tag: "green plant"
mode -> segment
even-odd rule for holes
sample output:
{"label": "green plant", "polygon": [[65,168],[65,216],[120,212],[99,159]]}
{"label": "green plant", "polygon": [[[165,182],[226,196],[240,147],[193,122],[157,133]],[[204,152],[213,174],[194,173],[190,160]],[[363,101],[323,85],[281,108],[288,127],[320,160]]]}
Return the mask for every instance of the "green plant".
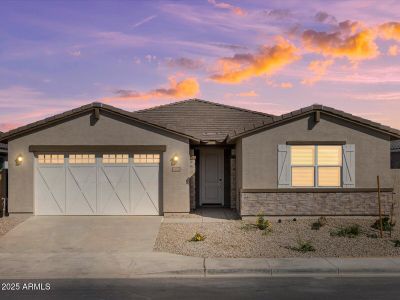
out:
{"label": "green plant", "polygon": [[299,238],[297,241],[297,245],[296,246],[291,248],[293,250],[304,253],[308,252],[312,252],[316,251],[316,250],[312,244],[311,241],[303,241],[303,240]]}
{"label": "green plant", "polygon": [[272,225],[270,221],[266,220],[265,220],[263,216],[259,215],[258,217],[255,225],[259,230],[263,230],[267,232],[267,231],[271,231],[271,229]]}
{"label": "green plant", "polygon": [[319,230],[319,229],[327,224],[327,221],[325,217],[321,216],[316,222],[312,223],[311,228],[313,230]]}
{"label": "green plant", "polygon": [[400,240],[393,240],[392,242],[394,243],[394,247],[400,247]]}
{"label": "green plant", "polygon": [[354,224],[349,226],[343,227],[341,227],[335,231],[333,231],[329,234],[332,236],[346,237],[353,238],[361,234],[361,229],[359,225],[358,224]]}
{"label": "green plant", "polygon": [[[385,231],[390,231],[395,226],[395,222],[393,221],[391,222],[389,217],[386,217],[382,218],[382,230]],[[371,226],[372,228],[380,230],[380,221],[378,218]]]}
{"label": "green plant", "polygon": [[203,241],[205,240],[205,236],[199,233],[195,233],[195,235],[189,240],[192,242],[196,242]]}

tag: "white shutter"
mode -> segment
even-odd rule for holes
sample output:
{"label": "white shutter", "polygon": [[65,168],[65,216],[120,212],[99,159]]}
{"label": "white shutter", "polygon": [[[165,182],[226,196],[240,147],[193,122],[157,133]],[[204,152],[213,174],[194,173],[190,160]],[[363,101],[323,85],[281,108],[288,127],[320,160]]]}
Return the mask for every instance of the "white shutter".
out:
{"label": "white shutter", "polygon": [[346,188],[354,188],[355,186],[355,145],[353,144],[346,144],[348,145],[343,145],[343,158],[342,175],[343,187]]}
{"label": "white shutter", "polygon": [[278,146],[278,188],[289,188],[291,184],[291,176],[290,155],[290,145],[281,144],[279,145]]}

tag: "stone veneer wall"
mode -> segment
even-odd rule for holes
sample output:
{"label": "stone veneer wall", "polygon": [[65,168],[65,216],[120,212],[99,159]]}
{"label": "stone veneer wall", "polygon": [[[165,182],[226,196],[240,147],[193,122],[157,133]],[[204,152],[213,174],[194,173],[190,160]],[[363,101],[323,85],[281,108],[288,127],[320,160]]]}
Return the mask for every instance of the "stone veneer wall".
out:
{"label": "stone veneer wall", "polygon": [[[286,193],[269,193],[255,192],[257,193],[242,192],[240,204],[241,206],[241,216],[252,216],[258,214],[276,216],[282,216],[287,215],[291,216],[295,215],[299,216],[316,215],[378,215],[378,207],[377,192],[344,192]],[[382,214],[389,214],[393,200],[393,192],[381,192]]]}

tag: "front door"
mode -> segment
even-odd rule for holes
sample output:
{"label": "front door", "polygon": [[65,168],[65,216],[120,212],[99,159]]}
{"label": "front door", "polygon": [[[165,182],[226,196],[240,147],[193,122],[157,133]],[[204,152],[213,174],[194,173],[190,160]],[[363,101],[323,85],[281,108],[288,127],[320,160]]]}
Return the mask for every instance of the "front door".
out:
{"label": "front door", "polygon": [[200,150],[200,205],[224,205],[224,149],[220,148],[204,148]]}

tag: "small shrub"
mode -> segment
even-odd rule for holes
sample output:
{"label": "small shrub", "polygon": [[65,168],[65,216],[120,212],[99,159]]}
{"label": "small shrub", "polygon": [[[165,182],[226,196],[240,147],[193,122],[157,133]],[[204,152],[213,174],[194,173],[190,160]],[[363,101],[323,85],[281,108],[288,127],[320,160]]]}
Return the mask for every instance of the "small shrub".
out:
{"label": "small shrub", "polygon": [[270,222],[267,220],[265,220],[263,216],[259,216],[257,219],[256,223],[256,227],[261,230],[264,230],[271,226]]}
{"label": "small shrub", "polygon": [[378,238],[378,235],[375,233],[369,233],[371,234],[367,234],[368,239],[369,238],[373,238],[374,239]]}
{"label": "small shrub", "polygon": [[325,217],[321,216],[316,222],[312,223],[311,229],[314,230],[319,230],[319,229],[327,224],[327,221]]}
{"label": "small shrub", "polygon": [[311,241],[304,241],[300,239],[298,239],[297,244],[297,246],[290,248],[293,250],[304,253],[308,252],[312,252],[316,251],[316,250],[312,244]]}
{"label": "small shrub", "polygon": [[[383,231],[390,231],[395,226],[395,222],[390,222],[390,218],[389,217],[386,217],[382,218],[382,227]],[[371,226],[372,228],[380,230],[380,221],[378,218]]]}
{"label": "small shrub", "polygon": [[395,247],[400,247],[400,240],[393,240],[394,246]]}
{"label": "small shrub", "polygon": [[196,242],[203,241],[205,240],[205,236],[199,233],[195,233],[195,235],[189,240],[192,242]]}
{"label": "small shrub", "polygon": [[346,237],[353,238],[361,234],[361,229],[359,225],[358,224],[354,224],[346,227],[341,227],[335,231],[333,231],[329,234],[332,236]]}

